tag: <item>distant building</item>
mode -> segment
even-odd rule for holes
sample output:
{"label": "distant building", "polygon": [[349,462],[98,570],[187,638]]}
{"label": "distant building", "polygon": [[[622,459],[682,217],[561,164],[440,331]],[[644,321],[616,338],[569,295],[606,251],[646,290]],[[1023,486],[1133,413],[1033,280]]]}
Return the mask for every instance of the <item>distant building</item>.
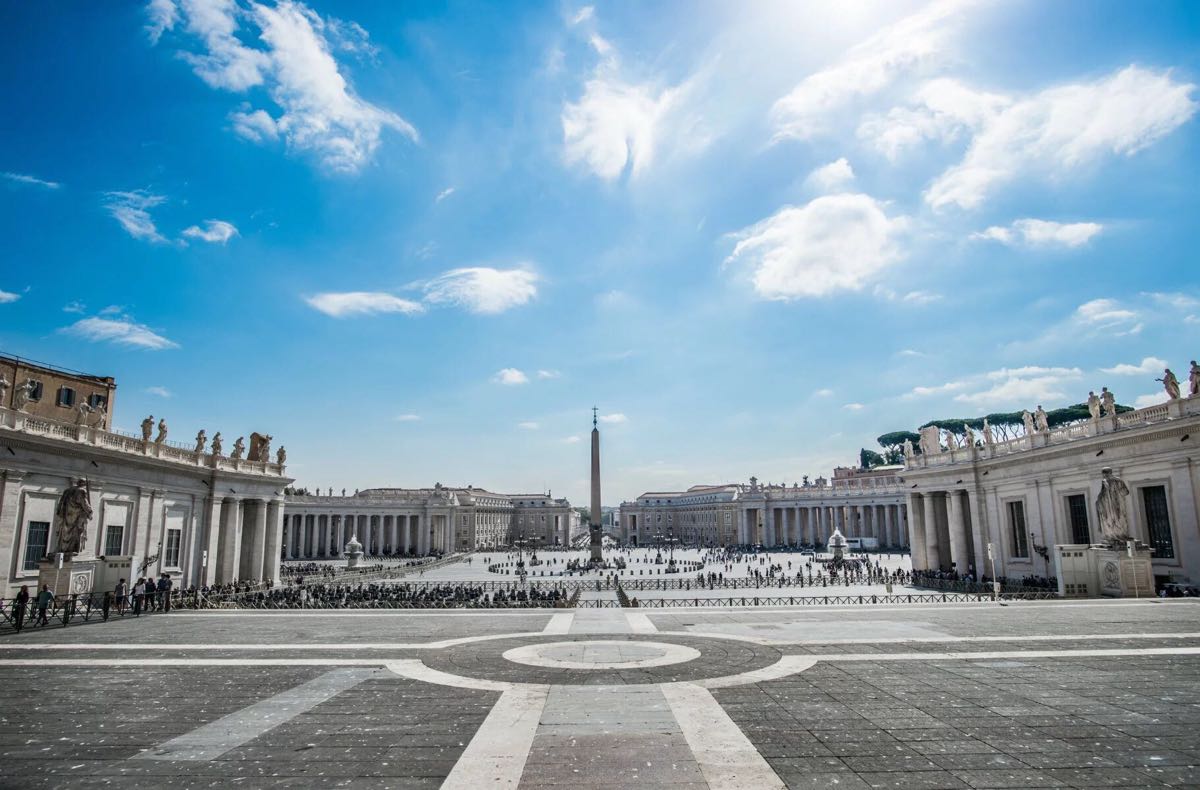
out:
{"label": "distant building", "polygon": [[83,405],[96,413],[98,419],[103,417],[103,428],[112,424],[106,419],[114,407],[116,384],[112,377],[91,375],[7,355],[0,354],[0,378],[7,382],[7,386],[0,385],[0,408],[12,408],[17,389],[29,382],[33,383],[28,400],[21,411],[33,416],[73,423],[79,421],[79,407]]}
{"label": "distant building", "polygon": [[381,488],[364,490],[349,496],[287,495],[285,510],[284,556],[289,559],[338,557],[351,536],[356,536],[368,555],[447,553],[508,546],[518,539],[536,540],[543,546],[565,545],[580,532],[579,519],[567,500],[544,494],[501,494],[470,486],[463,488],[445,487],[438,484],[431,488]]}

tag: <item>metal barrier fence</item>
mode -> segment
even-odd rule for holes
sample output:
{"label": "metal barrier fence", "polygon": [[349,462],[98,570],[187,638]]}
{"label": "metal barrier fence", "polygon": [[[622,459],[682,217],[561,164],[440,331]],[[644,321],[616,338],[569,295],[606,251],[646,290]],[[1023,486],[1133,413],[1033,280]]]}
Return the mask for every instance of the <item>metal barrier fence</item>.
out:
{"label": "metal barrier fence", "polygon": [[206,608],[207,603],[202,595],[196,592],[174,591],[170,593],[152,593],[141,596],[130,595],[119,599],[112,592],[56,595],[44,610],[36,604],[35,598],[24,604],[9,602],[0,607],[0,632],[18,632],[25,628],[55,625],[65,626],[72,622],[88,622],[139,617],[166,613],[173,609],[187,609]]}
{"label": "metal barrier fence", "polygon": [[[947,593],[938,594],[872,595],[775,596],[759,596],[735,598],[666,598],[644,599],[631,598],[630,605],[634,608],[716,607],[824,606],[929,603],[983,603],[996,601],[991,594],[973,593]],[[1058,600],[1057,592],[1039,591],[1032,593],[1000,593],[998,601]]]}

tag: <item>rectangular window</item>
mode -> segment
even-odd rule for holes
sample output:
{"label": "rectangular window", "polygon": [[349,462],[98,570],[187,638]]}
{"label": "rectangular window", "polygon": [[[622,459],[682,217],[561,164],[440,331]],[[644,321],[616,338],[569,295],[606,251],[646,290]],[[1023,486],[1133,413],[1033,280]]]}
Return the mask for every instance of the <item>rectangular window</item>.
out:
{"label": "rectangular window", "polygon": [[107,396],[99,393],[94,393],[89,396],[88,401],[89,407],[96,408],[102,405],[107,406]]}
{"label": "rectangular window", "polygon": [[23,569],[27,571],[37,570],[39,561],[43,559],[46,553],[50,526],[49,522],[41,521],[30,521],[27,526],[26,541]]}
{"label": "rectangular window", "polygon": [[58,390],[57,401],[57,405],[61,407],[72,407],[75,402],[75,391],[71,388],[64,386]]}
{"label": "rectangular window", "polygon": [[1028,536],[1024,513],[1024,501],[1017,500],[1008,502],[1007,506],[1012,543],[1012,557],[1023,558],[1029,556],[1028,545]]}
{"label": "rectangular window", "polygon": [[1173,559],[1175,555],[1169,517],[1165,486],[1151,486],[1142,489],[1142,493],[1149,543],[1154,551],[1153,559]]}
{"label": "rectangular window", "polygon": [[1073,544],[1090,544],[1090,532],[1089,528],[1086,498],[1083,494],[1067,496],[1067,507]]}
{"label": "rectangular window", "polygon": [[40,401],[43,394],[43,384],[39,381],[33,381],[33,387],[29,397],[30,401]]}
{"label": "rectangular window", "polygon": [[117,556],[122,554],[123,546],[123,537],[124,525],[109,525],[105,527],[104,556]]}
{"label": "rectangular window", "polygon": [[165,567],[178,568],[180,560],[181,530],[177,529],[167,529],[164,554]]}

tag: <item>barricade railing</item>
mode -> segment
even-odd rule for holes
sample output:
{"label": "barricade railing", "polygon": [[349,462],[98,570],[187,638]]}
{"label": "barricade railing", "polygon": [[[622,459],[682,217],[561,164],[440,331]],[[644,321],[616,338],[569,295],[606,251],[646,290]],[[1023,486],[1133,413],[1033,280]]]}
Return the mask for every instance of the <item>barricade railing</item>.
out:
{"label": "barricade railing", "polygon": [[997,599],[990,594],[974,593],[911,594],[893,595],[835,595],[726,597],[708,598],[654,598],[648,599],[630,598],[630,606],[634,608],[721,607],[732,608],[747,607],[822,606],[939,603],[983,603],[996,601],[1022,601],[1053,600],[1058,598],[1057,593],[1046,591],[1031,593],[1001,593]]}

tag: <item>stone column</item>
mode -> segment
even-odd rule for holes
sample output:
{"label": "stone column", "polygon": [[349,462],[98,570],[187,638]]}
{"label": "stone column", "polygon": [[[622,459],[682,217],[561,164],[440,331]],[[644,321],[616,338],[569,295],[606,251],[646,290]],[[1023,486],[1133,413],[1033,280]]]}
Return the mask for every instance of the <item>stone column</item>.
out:
{"label": "stone column", "polygon": [[252,500],[253,521],[243,527],[250,530],[248,542],[243,548],[249,550],[249,556],[243,559],[242,566],[246,576],[253,579],[263,579],[262,572],[265,565],[265,556],[267,521],[267,501],[262,499]]}
{"label": "stone column", "polygon": [[914,570],[922,570],[928,568],[925,540],[924,498],[921,494],[909,493],[907,497],[910,531],[911,562]]}
{"label": "stone column", "polygon": [[933,492],[925,494],[921,497],[922,519],[924,527],[924,539],[926,554],[926,568],[937,570],[941,568],[941,560],[938,521],[935,509],[936,504]]}
{"label": "stone column", "polygon": [[281,542],[284,518],[283,500],[271,500],[263,510],[264,528],[264,554],[261,578],[271,580],[278,581],[280,577]]}
{"label": "stone column", "polygon": [[889,505],[885,505],[883,509],[883,522],[884,542],[888,547],[899,545],[899,541],[896,538],[895,524],[893,518],[893,506]]}
{"label": "stone column", "polygon": [[14,569],[21,553],[21,548],[17,541],[22,533],[18,518],[19,514],[20,496],[25,473],[12,470],[0,471],[0,564],[6,575]]}
{"label": "stone column", "polygon": [[429,553],[430,523],[430,515],[426,513],[418,519],[417,552],[423,556]]}
{"label": "stone column", "polygon": [[211,585],[215,584],[217,580],[218,558],[220,544],[223,506],[223,499],[211,495],[204,500],[204,524],[205,534],[202,551],[207,555],[201,557],[201,570],[198,586]]}
{"label": "stone column", "polygon": [[775,544],[775,538],[774,529],[775,531],[774,507],[769,503],[765,503],[763,515],[763,546],[772,548]]}
{"label": "stone column", "polygon": [[961,575],[966,575],[970,563],[967,553],[967,545],[966,524],[964,518],[960,492],[952,490],[946,493],[949,509],[949,523],[951,558],[955,571]]}
{"label": "stone column", "polygon": [[232,497],[223,499],[220,544],[218,561],[217,582],[221,584],[237,581],[239,577],[242,523],[242,504],[240,498]]}

